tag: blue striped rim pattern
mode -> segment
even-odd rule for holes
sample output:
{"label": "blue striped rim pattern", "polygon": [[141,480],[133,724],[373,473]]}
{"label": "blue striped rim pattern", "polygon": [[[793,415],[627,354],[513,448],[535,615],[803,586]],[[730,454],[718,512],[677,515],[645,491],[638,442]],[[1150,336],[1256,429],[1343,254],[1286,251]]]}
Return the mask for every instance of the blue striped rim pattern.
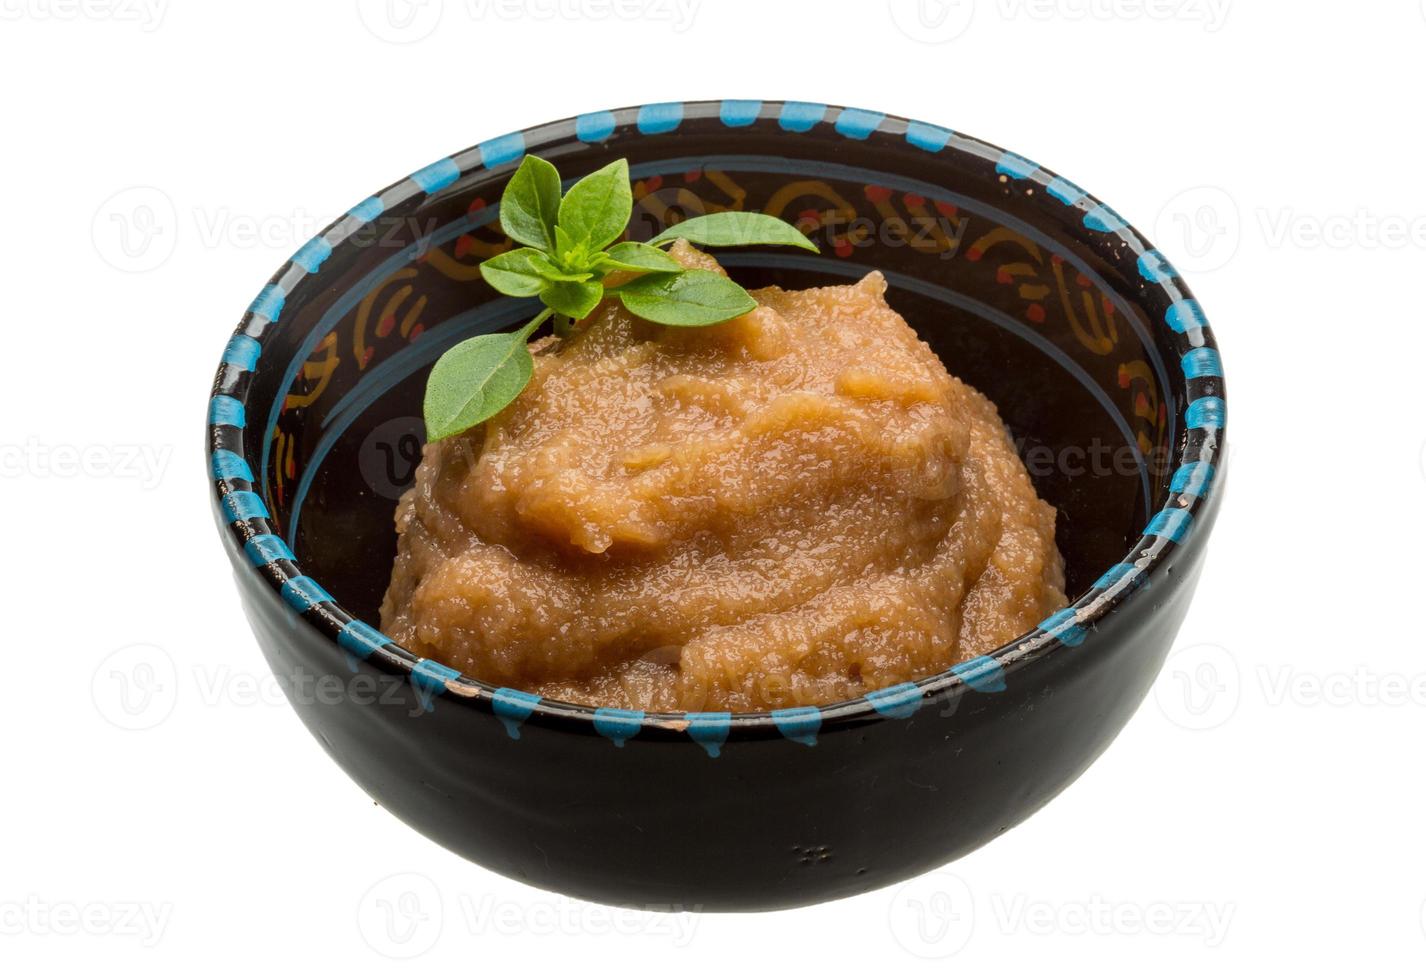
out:
{"label": "blue striped rim pattern", "polygon": [[1057,639],[1066,646],[1073,647],[1081,645],[1087,635],[1084,627],[1079,624],[1076,611],[1070,607],[1054,613],[1039,624],[1039,628]]}
{"label": "blue striped rim pattern", "polygon": [[1164,538],[1180,543],[1188,532],[1192,521],[1191,513],[1184,509],[1168,508],[1155,515],[1150,521],[1145,531],[1146,535]]}
{"label": "blue striped rim pattern", "polygon": [[761,112],[762,102],[758,100],[726,100],[720,104],[720,119],[723,125],[733,128],[740,128],[752,125],[756,120]]}
{"label": "blue striped rim pattern", "polygon": [[[446,690],[446,682],[460,678],[459,671],[432,660],[421,658],[412,665],[411,672],[412,682],[423,710],[430,712],[435,710],[435,697]],[[374,645],[371,652],[376,652]]]}
{"label": "blue striped rim pattern", "polygon": [[859,109],[845,108],[836,116],[835,129],[839,134],[856,140],[865,140],[885,121],[885,114]]}
{"label": "blue striped rim pattern", "polygon": [[639,109],[636,124],[639,132],[646,135],[662,134],[676,130],[683,121],[683,103],[660,103],[645,105]]}
{"label": "blue striped rim pattern", "polygon": [[[538,695],[508,688],[499,688],[492,697],[492,704],[495,715],[501,720],[509,736],[513,739],[520,739],[520,726],[530,716],[541,699]],[[452,672],[455,676],[459,676],[456,672]]]}
{"label": "blue striped rim pattern", "polygon": [[1062,203],[1071,207],[1075,206],[1087,196],[1086,192],[1074,184],[1060,177],[1053,177],[1047,186],[1048,193]]}
{"label": "blue striped rim pattern", "polygon": [[1136,565],[1128,563],[1120,563],[1113,566],[1108,570],[1091,586],[1092,590],[1104,592],[1114,591],[1123,588],[1126,583],[1132,582],[1139,578],[1142,570]]}
{"label": "blue striped rim pattern", "polygon": [[254,480],[249,464],[240,456],[226,449],[219,449],[214,452],[211,459],[211,472],[215,480],[243,480],[250,483]]}
{"label": "blue striped rim pattern", "polygon": [[250,337],[239,335],[233,337],[225,349],[222,362],[244,371],[252,371],[261,353],[261,346],[258,341]]}
{"label": "blue striped rim pattern", "polygon": [[1215,473],[1215,467],[1210,463],[1199,461],[1184,464],[1176,471],[1171,480],[1170,491],[1175,494],[1203,497],[1207,495]]}
{"label": "blue striped rim pattern", "polygon": [[588,143],[597,143],[605,141],[614,133],[616,126],[616,120],[614,114],[608,111],[601,111],[582,115],[576,118],[576,135],[579,140]]}
{"label": "blue striped rim pattern", "polygon": [[779,117],[779,126],[786,131],[797,133],[807,132],[824,119],[828,107],[822,104],[799,102],[784,103]]}
{"label": "blue striped rim pattern", "polygon": [[1180,275],[1169,260],[1160,251],[1156,249],[1146,252],[1140,256],[1137,264],[1140,276],[1147,282],[1155,284],[1160,284],[1171,281]]}
{"label": "blue striped rim pattern", "polygon": [[349,210],[348,215],[366,224],[373,221],[384,213],[384,204],[379,196],[374,196],[366,199]]}
{"label": "blue striped rim pattern", "polygon": [[364,622],[353,620],[343,627],[337,638],[338,645],[349,654],[361,660],[369,659],[372,654],[384,647],[394,645],[392,640]]}
{"label": "blue striped rim pattern", "polygon": [[489,169],[518,160],[525,155],[525,141],[523,133],[517,132],[483,142],[478,145],[483,166]]}
{"label": "blue striped rim pattern", "polygon": [[245,427],[246,421],[245,405],[229,395],[216,395],[210,400],[209,423],[215,426],[221,425],[230,426],[241,429]]}
{"label": "blue striped rim pattern", "polygon": [[887,717],[902,719],[909,717],[919,709],[923,702],[923,692],[915,682],[907,682],[866,694],[864,698],[880,714]]}
{"label": "blue striped rim pattern", "polygon": [[300,267],[310,274],[318,272],[321,266],[332,253],[332,246],[324,237],[319,235],[310,240],[293,255],[292,262]]}
{"label": "blue striped rim pattern", "polygon": [[1195,334],[1201,337],[1201,332],[1208,322],[1201,306],[1196,300],[1186,299],[1174,303],[1167,312],[1166,321],[1169,327],[1177,333],[1187,334],[1192,338]]}
{"label": "blue striped rim pattern", "polygon": [[1222,376],[1221,357],[1216,349],[1203,347],[1192,350],[1185,354],[1181,360],[1181,367],[1187,379],[1192,380],[1203,378],[1214,378]]}
{"label": "blue striped rim pattern", "polygon": [[280,284],[269,284],[262,289],[249,306],[249,312],[272,322],[278,322],[287,296],[284,289]]}
{"label": "blue striped rim pattern", "polygon": [[951,130],[939,126],[917,121],[910,121],[907,127],[906,138],[907,142],[916,147],[931,153],[939,153],[945,148],[954,134]]}
{"label": "blue striped rim pattern", "polygon": [[596,731],[613,742],[616,747],[623,747],[624,743],[638,733],[643,724],[644,712],[635,710],[610,708],[597,708],[594,713],[593,724]]}
{"label": "blue striped rim pattern", "polygon": [[281,587],[281,594],[288,604],[300,613],[322,603],[334,603],[333,598],[314,580],[304,575],[286,580]]}
{"label": "blue striped rim pattern", "polygon": [[1001,156],[996,165],[996,172],[1008,178],[1021,179],[1028,179],[1041,169],[1039,165],[1017,154],[1006,151]]}
{"label": "blue striped rim pattern", "polygon": [[769,714],[780,733],[791,740],[811,747],[816,744],[816,735],[821,725],[821,713],[818,708],[809,706],[801,706],[783,709],[775,709]]}
{"label": "blue striped rim pattern", "polygon": [[249,539],[244,546],[245,553],[254,565],[260,566],[283,560],[295,563],[295,557],[285,541],[275,534],[261,534]]}
{"label": "blue striped rim pattern", "polygon": [[270,515],[265,504],[258,495],[250,491],[231,491],[222,496],[222,505],[225,517],[230,524],[242,521],[249,521],[259,518],[266,520]]}
{"label": "blue striped rim pattern", "polygon": [[440,190],[454,183],[460,174],[460,170],[453,158],[444,158],[418,170],[412,174],[410,179],[416,183],[421,190],[429,194]]}
{"label": "blue striped rim pattern", "polygon": [[1095,206],[1084,215],[1083,221],[1086,227],[1094,231],[1103,232],[1119,232],[1129,227],[1127,222],[1107,205],[1100,204]]}
{"label": "blue striped rim pattern", "polygon": [[1226,406],[1221,398],[1210,396],[1197,399],[1190,403],[1185,413],[1186,422],[1190,428],[1213,429],[1221,429],[1224,425],[1226,413]]}
{"label": "blue striped rim pattern", "polygon": [[702,746],[711,758],[718,758],[731,728],[731,712],[689,712],[684,714],[689,737]]}
{"label": "blue striped rim pattern", "polygon": [[987,656],[980,656],[954,666],[950,669],[972,689],[985,693],[996,693],[1006,690],[1006,684],[1003,668],[994,658]]}
{"label": "blue striped rim pattern", "polygon": [[[1214,459],[1226,421],[1226,404],[1221,395],[1222,365],[1201,306],[1184,292],[1178,272],[1163,254],[1144,243],[1120,215],[1079,188],[1024,158],[925,122],[893,119],[879,112],[804,102],[766,103],[755,100],[726,100],[718,104],[717,119],[729,129],[750,127],[766,116],[787,133],[806,133],[826,123],[842,138],[865,141],[879,132],[902,133],[907,144],[929,154],[952,150],[993,163],[1003,181],[1033,181],[1061,205],[1081,211],[1085,229],[1109,236],[1136,256],[1139,279],[1167,296],[1164,325],[1191,345],[1181,356],[1182,377],[1200,387],[1183,414],[1188,430],[1198,434],[1172,478],[1171,492],[1183,506],[1167,506],[1148,521],[1138,563],[1124,562],[1106,570],[1079,605],[1055,612],[1012,648],[957,664],[937,677],[895,685],[838,706],[779,709],[763,715],[740,716],[755,721],[766,717],[788,740],[812,746],[829,712],[864,704],[884,718],[908,719],[921,707],[933,685],[952,679],[972,690],[991,694],[1006,689],[1004,659],[1008,654],[1084,643],[1092,606],[1148,585],[1147,570],[1170,543],[1182,543],[1192,530],[1194,505],[1208,495],[1215,475]],[[240,397],[263,354],[263,330],[280,321],[288,295],[303,276],[316,274],[347,237],[416,191],[430,195],[455,183],[465,173],[455,157],[446,157],[411,174],[407,181],[357,203],[342,220],[302,246],[275,279],[260,291],[224,352],[216,392],[210,400],[208,418],[214,450],[209,461],[221,510],[253,566],[270,570],[284,602],[301,615],[329,608],[343,615],[329,628],[340,649],[354,662],[381,655],[407,670],[423,704],[433,711],[435,698],[453,681],[485,698],[512,738],[520,738],[520,727],[541,705],[540,696],[507,688],[494,689],[437,662],[412,656],[370,625],[346,616],[330,595],[310,577],[281,567],[296,564],[292,549],[266,525],[271,515],[255,487],[252,470],[241,450],[247,414]],[[576,708],[598,733],[619,747],[649,726],[680,728],[712,758],[718,757],[735,725],[729,712],[693,712],[648,716],[635,710]],[[657,103],[635,109],[632,128],[642,135],[670,133],[682,126],[688,113],[684,103]],[[487,169],[518,161],[526,152],[527,134],[521,131],[478,144],[479,166]],[[620,116],[604,110],[573,119],[574,136],[584,143],[603,143],[617,136]]]}

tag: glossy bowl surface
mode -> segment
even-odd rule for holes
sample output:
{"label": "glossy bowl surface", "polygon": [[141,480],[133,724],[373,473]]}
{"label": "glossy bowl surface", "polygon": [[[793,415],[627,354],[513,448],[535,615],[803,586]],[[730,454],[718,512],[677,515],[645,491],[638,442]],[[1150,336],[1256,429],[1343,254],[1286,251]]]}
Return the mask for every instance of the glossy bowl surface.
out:
{"label": "glossy bowl surface", "polygon": [[[493,139],[429,165],[361,203],[306,245],[261,289],[226,348],[208,406],[213,506],[248,615],[266,656],[299,714],[336,760],[384,807],[445,846],[504,874],[579,897],[632,906],[751,910],[807,904],[884,885],[959,857],[1021,821],[1071,782],[1105,748],[1145,695],[1187,610],[1223,486],[1226,410],[1221,362],[1203,311],[1170,263],[1109,207],[1030,160],[936,125],[817,103],[734,101],[660,104],[585,115]],[[396,544],[391,514],[420,457],[423,377],[440,352],[467,336],[510,328],[532,315],[533,301],[506,299],[480,282],[477,263],[510,245],[498,229],[496,202],[524,153],[550,158],[568,178],[628,156],[636,186],[633,239],[688,216],[722,208],[765,211],[801,223],[824,248],[821,256],[749,249],[719,255],[745,286],[841,283],[880,268],[891,283],[888,298],[954,372],[995,400],[1043,497],[1058,506],[1071,604],[1010,645],[936,675],[834,705],[745,714],[710,712],[644,714],[553,702],[479,681],[399,648],[374,627]]]}

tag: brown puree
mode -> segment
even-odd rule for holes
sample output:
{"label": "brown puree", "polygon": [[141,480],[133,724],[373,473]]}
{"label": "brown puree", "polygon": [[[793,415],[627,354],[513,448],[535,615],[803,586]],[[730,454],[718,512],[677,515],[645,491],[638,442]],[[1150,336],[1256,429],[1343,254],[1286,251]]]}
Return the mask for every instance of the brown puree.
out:
{"label": "brown puree", "polygon": [[[385,632],[407,648],[488,682],[574,702],[649,710],[754,710],[827,703],[932,674],[1008,642],[1065,603],[1062,560],[1054,543],[1055,510],[1039,500],[992,403],[953,377],[884,299],[885,280],[875,272],[856,284],[798,291],[757,290],[758,309],[727,324],[701,329],[665,328],[636,319],[615,302],[602,305],[570,341],[538,346],[534,379],[516,402],[482,428],[427,446],[415,483],[398,507],[399,552],[381,614]],[[680,242],[673,253],[685,264],[717,269],[712,259]]]}

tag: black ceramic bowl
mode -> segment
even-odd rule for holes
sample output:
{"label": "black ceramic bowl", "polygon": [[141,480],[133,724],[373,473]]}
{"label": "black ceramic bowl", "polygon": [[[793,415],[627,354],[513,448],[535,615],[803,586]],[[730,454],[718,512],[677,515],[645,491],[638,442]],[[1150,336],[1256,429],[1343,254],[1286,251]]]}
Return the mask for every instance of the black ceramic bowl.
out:
{"label": "black ceramic bowl", "polygon": [[[1032,814],[1078,776],[1111,741],[1149,689],[1190,602],[1222,488],[1225,408],[1221,364],[1201,309],[1169,262],[1107,206],[1031,161],[941,127],[862,110],[803,103],[723,101],[600,111],[491,140],[425,167],[362,203],[308,244],[261,290],[226,349],[208,409],[214,508],[247,612],[264,652],[306,725],[344,769],[380,804],[445,847],[510,877],[579,897],[622,905],[765,910],[811,903],[886,885],[964,855]],[[373,628],[395,550],[392,510],[418,459],[425,371],[455,341],[525,321],[534,302],[497,296],[479,280],[478,261],[506,247],[495,205],[523,152],[538,152],[572,177],[627,156],[636,185],[635,238],[705,209],[764,210],[810,227],[824,254],[739,250],[721,258],[743,284],[799,287],[849,281],[880,268],[890,281],[889,299],[955,373],[990,396],[1018,440],[1041,495],[1056,506],[1073,604],[1009,646],[937,675],[838,704],[757,714],[646,714],[570,705],[491,686],[404,651]]]}

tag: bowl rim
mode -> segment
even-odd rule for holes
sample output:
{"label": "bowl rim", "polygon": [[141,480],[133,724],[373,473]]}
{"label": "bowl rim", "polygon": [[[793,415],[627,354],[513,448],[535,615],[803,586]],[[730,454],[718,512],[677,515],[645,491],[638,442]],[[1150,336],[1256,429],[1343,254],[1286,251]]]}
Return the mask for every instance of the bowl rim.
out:
{"label": "bowl rim", "polygon": [[[1226,398],[1220,354],[1202,308],[1170,261],[1112,209],[1077,186],[1027,158],[951,129],[881,112],[820,103],[737,99],[659,103],[586,113],[490,139],[422,168],[358,204],[296,252],[270,279],[239,322],[224,352],[209,404],[207,442],[210,490],[219,523],[249,559],[241,573],[263,577],[279,598],[326,634],[335,655],[357,658],[406,677],[422,704],[432,707],[435,694],[498,715],[515,738],[522,723],[590,728],[619,745],[641,731],[685,734],[713,754],[726,740],[782,736],[811,745],[821,730],[909,716],[926,703],[964,691],[1003,692],[1009,674],[1057,649],[1077,647],[1169,563],[1204,512],[1226,448]],[[1079,211],[1068,238],[1110,263],[1126,248],[1136,261],[1145,300],[1157,290],[1165,310],[1162,321],[1149,320],[1153,340],[1187,343],[1180,363],[1185,386],[1196,379],[1208,394],[1183,399],[1182,432],[1170,447],[1168,493],[1150,500],[1150,521],[1130,551],[1086,591],[1011,643],[931,675],[834,703],[751,712],[646,712],[562,702],[481,681],[410,652],[351,614],[300,569],[290,549],[276,532],[245,456],[247,382],[261,357],[260,339],[276,327],[286,295],[342,243],[390,208],[436,193],[470,173],[514,165],[527,153],[572,137],[610,150],[646,134],[666,133],[690,122],[736,128],[774,117],[792,138],[822,128],[846,139],[901,138],[912,147],[955,164],[993,163],[1000,182],[1026,183],[1032,208],[1060,220]],[[1195,429],[1205,433],[1196,446],[1188,436]]]}

